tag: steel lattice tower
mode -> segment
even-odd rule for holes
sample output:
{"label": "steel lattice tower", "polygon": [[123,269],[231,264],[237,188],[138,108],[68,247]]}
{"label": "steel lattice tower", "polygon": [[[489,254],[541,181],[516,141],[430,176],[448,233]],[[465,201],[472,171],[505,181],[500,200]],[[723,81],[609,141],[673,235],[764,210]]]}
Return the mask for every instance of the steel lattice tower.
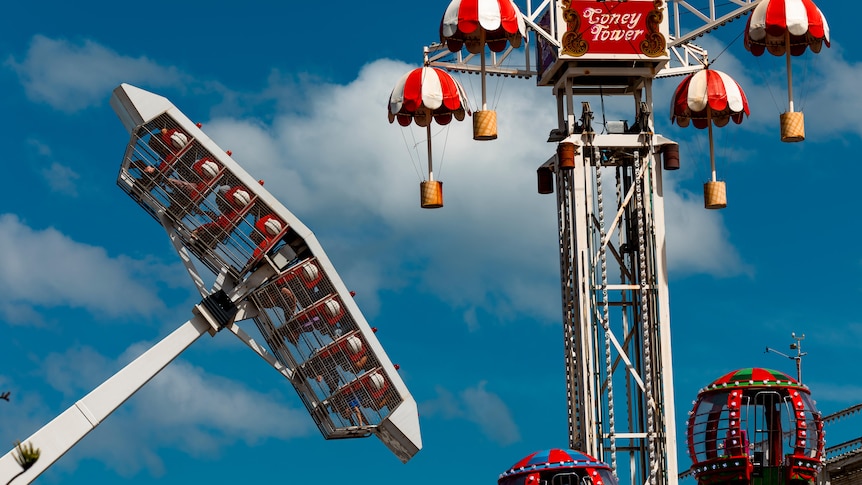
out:
{"label": "steel lattice tower", "polygon": [[[656,78],[692,73],[708,64],[707,51],[690,42],[746,14],[756,6],[757,0],[738,0],[718,6],[715,1],[647,0],[614,1],[549,0],[534,7],[529,0],[522,15],[530,33],[522,67],[509,67],[512,47],[476,64],[476,54],[451,53],[438,43],[424,49],[425,64],[463,73],[537,78],[537,86],[551,88],[556,98],[558,126],[551,131],[548,142],[557,143],[557,152],[539,167],[539,193],[555,193],[558,228],[562,311],[568,407],[569,446],[603,460],[631,484],[676,485],[678,479],[677,450],[671,348],[662,172],[665,159],[679,150],[676,143],[654,132],[652,84]],[[635,121],[630,128],[626,122],[596,123],[589,101],[626,98],[632,102]],[[625,19],[629,19],[637,40],[613,46],[605,40],[626,40]],[[605,19],[609,22],[593,31],[585,24]]]}

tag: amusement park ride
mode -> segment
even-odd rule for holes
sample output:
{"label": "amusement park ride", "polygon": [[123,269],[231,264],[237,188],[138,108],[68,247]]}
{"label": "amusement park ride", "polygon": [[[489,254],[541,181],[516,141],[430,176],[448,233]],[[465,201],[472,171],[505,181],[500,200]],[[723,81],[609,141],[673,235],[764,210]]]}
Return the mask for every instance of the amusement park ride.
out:
{"label": "amusement park ride", "polygon": [[[653,82],[661,77],[686,76],[673,95],[671,121],[709,131],[712,178],[704,184],[704,207],[717,210],[727,206],[726,185],[716,177],[712,128],[741,122],[750,111],[743,89],[728,75],[711,69],[707,51],[692,41],[750,13],[744,25],[745,48],[758,57],[765,52],[786,58],[789,110],[780,117],[781,141],[796,142],[804,140],[803,114],[793,109],[791,58],[829,45],[828,24],[812,0],[733,0],[729,2],[668,0],[562,0],[528,1],[523,13],[512,0],[452,0],[440,22],[440,42],[424,47],[424,66],[409,73],[393,89],[389,102],[389,119],[407,127],[412,121],[428,130],[428,179],[420,182],[422,208],[443,207],[442,183],[433,177],[430,124],[464,119],[470,108],[462,87],[449,73],[478,74],[482,79],[482,102],[473,114],[473,139],[496,140],[496,112],[487,109],[486,78],[492,76],[535,78],[538,86],[550,88],[556,98],[557,122],[546,141],[557,144],[555,152],[537,168],[538,193],[556,194],[569,424],[569,450],[548,450],[525,457],[500,477],[499,485],[615,483],[620,475],[630,484],[674,485],[679,480],[671,352],[662,171],[679,169],[679,144],[654,132]],[[691,471],[700,484],[811,484],[823,464],[823,421],[803,384],[779,372],[756,368],[734,371],[702,391],[688,423],[686,447],[694,464]],[[628,99],[635,121],[600,122],[592,110],[607,98]]]}
{"label": "amusement park ride", "polygon": [[[192,311],[192,318],[27,439],[24,444],[40,449],[37,461],[22,469],[21,450],[12,450],[0,459],[0,483],[30,483],[195,341],[206,333],[212,336],[225,329],[237,336],[293,385],[325,439],[376,436],[404,463],[422,448],[416,403],[341,279],[311,231],[230,157],[231,153],[219,148],[200,128],[164,98],[125,83],[114,90],[110,103],[131,135],[116,183],[166,230],[171,242],[203,299]],[[236,322],[253,319],[269,350],[250,337]]]}
{"label": "amusement park ride", "polygon": [[[500,476],[499,485],[615,485],[622,475],[629,484],[676,485],[679,475],[672,371],[662,172],[679,168],[679,145],[654,131],[653,82],[662,77],[685,76],[673,98],[671,116],[675,123],[709,129],[712,179],[703,186],[706,208],[717,209],[727,206],[726,186],[716,178],[711,129],[742,121],[749,111],[744,91],[728,75],[709,69],[708,52],[693,43],[697,38],[751,13],[745,28],[745,46],[753,53],[787,56],[789,111],[781,115],[782,142],[805,139],[801,113],[793,111],[791,57],[829,44],[828,26],[812,0],[622,0],[544,0],[521,11],[512,0],[452,0],[440,22],[440,42],[424,48],[424,66],[407,73],[397,83],[389,99],[389,121],[425,128],[427,135],[427,179],[420,183],[421,207],[443,207],[442,184],[433,173],[431,126],[473,117],[474,140],[497,139],[496,112],[487,108],[486,76],[534,78],[556,96],[557,122],[547,138],[555,150],[537,169],[537,191],[556,196],[568,408],[569,448],[537,452],[525,457]],[[164,227],[203,298],[187,323],[28,439],[42,449],[42,458],[22,473],[13,451],[0,458],[0,482],[21,473],[21,482],[34,479],[201,335],[229,329],[291,382],[326,439],[376,435],[404,462],[421,449],[416,404],[313,234],[168,100],[124,84],[115,90],[112,105],[131,135],[118,178],[119,186]],[[829,421],[816,410],[807,387],[788,375],[767,369],[751,368],[731,372],[701,390],[687,422],[686,447],[694,465],[690,471],[701,484],[812,484],[823,467],[823,424]],[[607,97],[629,101],[634,121],[603,122],[592,109]],[[450,73],[474,73],[482,77],[482,103],[473,113],[463,88]],[[253,341],[235,322],[252,318],[270,350]],[[521,55],[524,63],[511,68],[511,60]]]}

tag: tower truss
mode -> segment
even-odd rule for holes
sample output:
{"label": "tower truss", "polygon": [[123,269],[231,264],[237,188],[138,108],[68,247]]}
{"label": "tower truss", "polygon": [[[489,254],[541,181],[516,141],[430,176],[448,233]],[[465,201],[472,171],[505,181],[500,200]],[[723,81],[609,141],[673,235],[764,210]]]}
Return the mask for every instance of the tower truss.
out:
{"label": "tower truss", "polygon": [[630,483],[675,484],[677,474],[671,354],[660,159],[662,147],[674,143],[645,129],[634,133],[595,134],[591,128],[589,105],[585,102],[580,130],[561,142],[574,144],[573,162],[565,162],[565,155],[555,155],[542,167],[554,173],[557,208],[565,361],[568,397],[569,446],[601,458],[619,473],[630,474]]}
{"label": "tower truss", "polygon": [[[551,88],[557,100],[558,126],[551,131],[547,142],[558,143],[558,152],[538,168],[540,193],[556,193],[570,449],[582,450],[610,464],[618,475],[628,475],[631,484],[676,485],[678,478],[662,179],[663,158],[679,150],[677,144],[653,132],[652,82],[657,78],[688,74],[708,64],[708,52],[693,41],[750,12],[759,0],[704,1],[664,0],[629,0],[622,2],[574,0],[527,1],[522,16],[528,30],[527,47],[494,52],[478,66],[476,54],[450,53],[442,43],[424,47],[425,64],[457,72],[537,79],[537,85]],[[588,99],[627,98],[634,102],[635,121],[630,128],[626,122],[595,124]],[[612,46],[594,33],[638,37]],[[583,27],[605,13],[616,26],[602,25],[595,31]],[[643,21],[625,31],[624,19]]]}

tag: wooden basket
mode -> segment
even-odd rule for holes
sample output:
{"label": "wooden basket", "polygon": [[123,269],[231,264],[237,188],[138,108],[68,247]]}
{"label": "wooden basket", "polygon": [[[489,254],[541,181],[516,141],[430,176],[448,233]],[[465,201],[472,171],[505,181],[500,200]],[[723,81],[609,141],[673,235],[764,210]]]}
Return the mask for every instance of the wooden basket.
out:
{"label": "wooden basket", "polygon": [[420,183],[421,203],[421,207],[426,209],[439,208],[443,206],[443,202],[442,181],[423,181]]}
{"label": "wooden basket", "polygon": [[704,203],[706,209],[719,209],[726,208],[727,204],[726,189],[725,181],[709,181],[704,184]]}
{"label": "wooden basket", "polygon": [[492,110],[474,111],[473,118],[473,136],[474,140],[493,140],[497,138],[497,121],[496,112]]}
{"label": "wooden basket", "polygon": [[781,135],[781,142],[798,142],[803,141],[805,137],[804,132],[804,117],[802,112],[785,112],[780,115]]}

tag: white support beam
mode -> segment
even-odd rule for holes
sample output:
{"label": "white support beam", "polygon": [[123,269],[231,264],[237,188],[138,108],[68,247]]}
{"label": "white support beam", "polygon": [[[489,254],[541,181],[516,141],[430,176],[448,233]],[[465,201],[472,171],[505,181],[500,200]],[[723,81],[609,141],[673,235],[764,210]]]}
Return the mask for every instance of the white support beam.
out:
{"label": "white support beam", "polygon": [[30,483],[74,446],[195,341],[207,332],[214,332],[214,324],[199,313],[111,377],[28,438],[23,442],[40,449],[40,457],[32,467],[22,473],[22,469],[15,460],[14,449],[0,458],[0,483],[7,483],[15,476],[15,483]]}

